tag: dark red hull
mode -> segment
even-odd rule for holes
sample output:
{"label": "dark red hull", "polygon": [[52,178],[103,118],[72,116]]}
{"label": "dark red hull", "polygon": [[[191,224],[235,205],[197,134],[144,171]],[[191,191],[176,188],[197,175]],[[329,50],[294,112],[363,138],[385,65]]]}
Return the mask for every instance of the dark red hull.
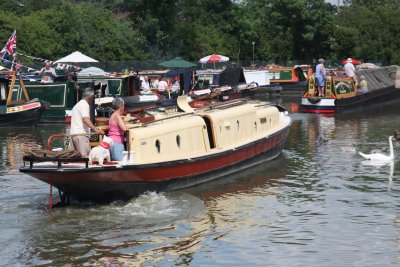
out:
{"label": "dark red hull", "polygon": [[233,150],[192,159],[173,161],[154,164],[134,165],[130,165],[119,168],[113,167],[78,169],[73,170],[69,169],[38,169],[27,167],[20,168],[20,171],[28,174],[47,183],[51,184],[59,189],[63,192],[82,199],[95,199],[99,200],[112,199],[126,199],[140,194],[147,191],[168,191],[188,187],[225,176],[275,158],[280,154],[283,146],[288,134],[290,125],[275,134]]}

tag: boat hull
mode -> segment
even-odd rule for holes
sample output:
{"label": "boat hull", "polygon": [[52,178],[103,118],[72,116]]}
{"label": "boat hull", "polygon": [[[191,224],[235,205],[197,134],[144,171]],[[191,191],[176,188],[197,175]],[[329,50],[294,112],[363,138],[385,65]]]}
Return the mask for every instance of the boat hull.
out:
{"label": "boat hull", "polygon": [[304,91],[305,86],[307,85],[307,81],[298,81],[298,82],[280,83],[279,84],[282,88],[281,93],[284,94],[296,94],[301,95]]}
{"label": "boat hull", "polygon": [[359,94],[352,97],[346,98],[337,99],[331,98],[317,98],[303,97],[301,100],[301,111],[307,113],[332,113],[339,112],[350,109],[360,107],[364,107],[380,103],[389,101],[400,98],[400,89],[394,87],[394,86],[390,86],[381,89],[369,92],[365,94]]}
{"label": "boat hull", "polygon": [[147,191],[169,191],[188,187],[219,178],[276,158],[281,152],[289,131],[290,124],[277,133],[237,148],[196,158],[151,164],[135,165],[127,165],[120,167],[108,167],[77,169],[42,169],[26,167],[19,168],[21,171],[56,187],[61,191],[79,199],[106,200],[131,198]]}
{"label": "boat hull", "polygon": [[0,127],[10,126],[27,127],[33,127],[38,123],[41,118],[42,114],[44,110],[43,106],[39,103],[35,103],[20,105],[13,108],[17,109],[21,109],[14,112],[2,113],[0,115]]}

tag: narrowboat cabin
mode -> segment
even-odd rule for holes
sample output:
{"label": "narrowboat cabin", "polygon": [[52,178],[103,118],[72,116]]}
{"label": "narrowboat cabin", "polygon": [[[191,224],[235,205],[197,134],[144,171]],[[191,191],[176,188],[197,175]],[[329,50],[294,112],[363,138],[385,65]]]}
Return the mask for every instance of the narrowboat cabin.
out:
{"label": "narrowboat cabin", "polygon": [[280,85],[282,90],[281,89],[281,93],[286,94],[296,94],[301,95],[307,83],[308,73],[310,69],[310,65],[300,65],[292,67],[268,66],[266,68],[268,71],[269,78],[271,85]]}

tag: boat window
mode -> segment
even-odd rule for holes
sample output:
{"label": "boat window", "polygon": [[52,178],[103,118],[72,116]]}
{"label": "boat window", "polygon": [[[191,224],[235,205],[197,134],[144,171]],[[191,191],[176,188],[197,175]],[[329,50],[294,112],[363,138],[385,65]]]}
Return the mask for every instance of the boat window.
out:
{"label": "boat window", "polygon": [[267,122],[267,119],[265,118],[260,118],[260,123],[261,123],[263,124]]}
{"label": "boat window", "polygon": [[160,141],[157,139],[155,143],[156,149],[157,147],[157,152],[160,153],[161,151]]}
{"label": "boat window", "polygon": [[229,121],[225,121],[224,124],[226,130],[229,131],[230,129],[231,124],[230,123]]}
{"label": "boat window", "polygon": [[237,122],[237,129],[239,132],[240,126],[240,124],[238,120],[237,120],[236,124]]}
{"label": "boat window", "polygon": [[254,122],[254,128],[256,132],[257,130],[257,122]]}
{"label": "boat window", "polygon": [[[209,143],[211,149],[216,147],[215,143],[214,136],[212,128],[212,123],[208,117],[206,116],[203,117],[203,118],[205,122],[207,129],[207,131]],[[220,132],[221,130],[221,125],[220,127]]]}
{"label": "boat window", "polygon": [[176,137],[176,142],[179,148],[181,147],[181,138],[178,134]]}
{"label": "boat window", "polygon": [[6,91],[5,84],[1,84],[0,87],[0,100],[6,100]]}

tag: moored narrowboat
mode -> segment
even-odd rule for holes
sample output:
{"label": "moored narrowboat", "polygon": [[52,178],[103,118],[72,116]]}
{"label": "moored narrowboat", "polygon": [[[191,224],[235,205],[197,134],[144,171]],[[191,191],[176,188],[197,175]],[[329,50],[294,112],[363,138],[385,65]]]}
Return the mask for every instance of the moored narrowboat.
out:
{"label": "moored narrowboat", "polygon": [[[56,78],[54,83],[41,83],[36,79],[24,79],[23,82],[27,92],[31,98],[37,98],[45,101],[49,103],[49,108],[43,112],[40,123],[65,123],[70,121],[71,111],[74,106],[81,98],[83,90],[87,87],[92,87],[96,92],[95,106],[103,106],[110,106],[112,101],[115,96],[120,96],[124,98],[127,107],[134,108],[150,105],[159,102],[159,97],[153,94],[149,95],[144,95],[140,94],[139,84],[137,84],[138,77],[134,76],[109,77],[107,76],[78,76],[77,81],[67,81],[65,76]],[[20,83],[18,80],[15,85],[16,89],[20,87]]]}
{"label": "moored narrowboat", "polygon": [[292,67],[285,67],[273,66],[267,67],[269,78],[271,85],[279,85],[281,88],[281,94],[296,94],[301,95],[307,82],[308,77],[308,73],[311,67],[308,65],[299,65]]}
{"label": "moored narrowboat", "polygon": [[311,74],[308,80],[307,87],[302,96],[300,108],[301,112],[312,113],[333,113],[342,111],[357,107],[361,107],[398,99],[400,96],[400,88],[395,87],[396,75],[398,75],[398,66],[389,66],[376,69],[357,70],[358,81],[363,74],[368,84],[368,92],[364,93],[360,93],[356,87],[354,82],[351,78],[344,76],[327,76],[325,83],[325,96],[317,96],[316,80],[314,74]]}

